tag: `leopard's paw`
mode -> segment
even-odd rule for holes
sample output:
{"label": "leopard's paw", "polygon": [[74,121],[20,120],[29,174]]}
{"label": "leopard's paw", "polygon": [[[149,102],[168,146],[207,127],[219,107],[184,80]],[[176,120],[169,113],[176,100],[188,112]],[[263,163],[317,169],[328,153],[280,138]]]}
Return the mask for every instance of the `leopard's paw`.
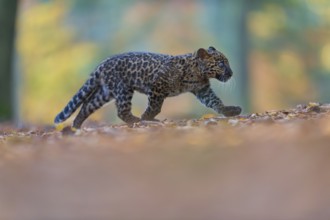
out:
{"label": "leopard's paw", "polygon": [[240,114],[242,110],[241,107],[237,106],[225,106],[221,108],[221,112],[224,116],[229,117],[236,116]]}
{"label": "leopard's paw", "polygon": [[159,122],[161,121],[155,118],[150,119],[146,119],[142,118],[141,121],[143,122],[144,121],[155,122]]}

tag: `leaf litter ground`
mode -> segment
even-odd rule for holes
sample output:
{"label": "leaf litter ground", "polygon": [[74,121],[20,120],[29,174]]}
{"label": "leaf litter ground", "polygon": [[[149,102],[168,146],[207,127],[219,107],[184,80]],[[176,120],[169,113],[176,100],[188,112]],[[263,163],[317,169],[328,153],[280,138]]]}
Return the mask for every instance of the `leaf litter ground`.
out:
{"label": "leaf litter ground", "polygon": [[18,130],[2,124],[0,132],[0,219],[330,219],[330,188],[330,104],[309,103],[292,109],[251,114],[229,118],[225,118],[214,115],[205,115],[200,119],[154,122],[143,122],[132,125],[102,125],[84,128],[78,132],[73,132],[68,127],[59,132],[52,128],[32,127]]}

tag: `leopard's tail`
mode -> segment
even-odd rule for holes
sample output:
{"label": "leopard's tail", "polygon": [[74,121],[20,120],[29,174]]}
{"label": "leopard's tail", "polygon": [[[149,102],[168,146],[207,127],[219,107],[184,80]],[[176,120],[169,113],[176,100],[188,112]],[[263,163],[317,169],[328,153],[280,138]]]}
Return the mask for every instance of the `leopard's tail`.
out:
{"label": "leopard's tail", "polygon": [[55,117],[54,122],[56,124],[58,124],[64,121],[70,117],[80,106],[93,92],[97,89],[99,82],[98,83],[99,73],[97,72],[93,72],[90,77],[85,83],[71,99],[61,112]]}

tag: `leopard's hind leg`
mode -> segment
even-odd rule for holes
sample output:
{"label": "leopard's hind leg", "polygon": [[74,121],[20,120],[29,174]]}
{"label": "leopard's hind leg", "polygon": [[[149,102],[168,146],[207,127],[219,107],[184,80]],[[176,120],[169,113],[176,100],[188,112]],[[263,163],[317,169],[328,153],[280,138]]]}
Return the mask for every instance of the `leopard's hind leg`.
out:
{"label": "leopard's hind leg", "polygon": [[80,110],[73,123],[73,127],[79,129],[84,121],[93,113],[104,105],[112,100],[113,98],[112,94],[108,91],[106,91],[103,87],[99,87],[94,93],[89,96],[87,100],[83,103],[83,105]]}
{"label": "leopard's hind leg", "polygon": [[116,104],[118,113],[118,117],[128,124],[132,124],[140,121],[141,119],[133,115],[131,111],[131,107],[132,103],[131,102],[134,92],[134,90],[130,89],[124,89],[119,87],[116,92],[116,98],[115,96],[116,102]]}

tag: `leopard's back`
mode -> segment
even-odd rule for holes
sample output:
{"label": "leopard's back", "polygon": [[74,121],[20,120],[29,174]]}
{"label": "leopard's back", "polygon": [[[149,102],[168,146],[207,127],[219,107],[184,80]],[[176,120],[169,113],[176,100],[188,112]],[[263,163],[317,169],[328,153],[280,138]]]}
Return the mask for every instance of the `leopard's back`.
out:
{"label": "leopard's back", "polygon": [[157,74],[157,70],[158,70],[173,56],[169,55],[145,52],[129,52],[126,53],[115,55],[108,58],[103,62],[99,65],[99,69],[104,73],[104,83],[106,83],[111,90],[119,86],[124,87],[128,89],[133,89],[143,93],[147,93],[148,89],[154,78]]}

